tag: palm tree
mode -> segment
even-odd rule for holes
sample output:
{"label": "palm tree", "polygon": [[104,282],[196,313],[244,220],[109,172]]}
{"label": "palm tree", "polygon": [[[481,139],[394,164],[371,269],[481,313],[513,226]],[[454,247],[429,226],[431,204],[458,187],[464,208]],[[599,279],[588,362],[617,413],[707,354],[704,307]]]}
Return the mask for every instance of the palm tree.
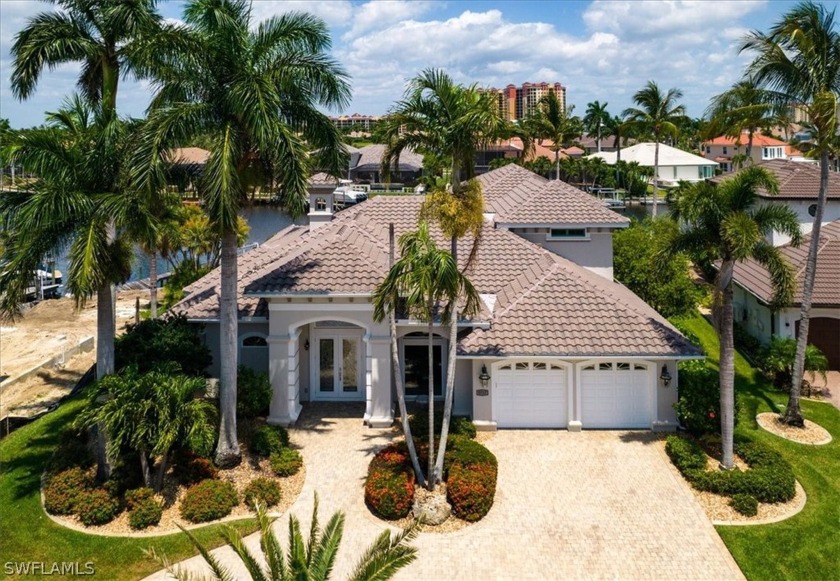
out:
{"label": "palm tree", "polygon": [[595,135],[596,145],[597,152],[601,153],[601,146],[602,130],[608,128],[611,118],[607,110],[607,102],[602,104],[597,100],[587,104],[586,112],[583,118],[583,125],[588,135]]}
{"label": "palm tree", "polygon": [[[222,530],[222,536],[228,545],[242,561],[250,579],[288,581],[303,579],[325,581],[330,578],[340,546],[344,530],[344,514],[336,512],[321,530],[318,519],[318,498],[316,494],[308,540],[304,540],[300,523],[295,516],[290,516],[289,526],[288,549],[285,554],[272,528],[275,518],[268,517],[265,507],[258,503],[256,508],[257,520],[260,530],[260,546],[263,553],[266,566],[261,565],[261,559],[247,548],[240,533],[232,527],[226,525]],[[416,548],[408,544],[417,534],[417,527],[410,527],[392,535],[389,530],[384,530],[363,554],[350,578],[354,581],[380,581],[388,579],[416,559]],[[179,526],[208,565],[216,579],[235,579],[236,575],[221,564],[191,532]],[[158,555],[153,548],[147,552],[176,579],[184,581],[196,579],[191,573],[171,564],[164,555]]]}
{"label": "palm tree", "polygon": [[605,129],[607,130],[608,134],[613,136],[613,147],[616,148],[616,163],[621,162],[621,157],[622,137],[626,140],[626,136],[624,133],[624,123],[620,116],[610,116],[605,123]]}
{"label": "palm tree", "polygon": [[821,173],[819,190],[803,284],[799,329],[792,387],[783,420],[790,425],[804,426],[800,405],[800,389],[805,369],[805,359],[818,251],[828,184],[830,159],[838,125],[837,112],[840,89],[840,33],[837,29],[834,10],[829,10],[823,5],[808,1],[797,5],[782,17],[766,34],[758,31],[751,32],[744,40],[740,50],[758,53],[747,70],[759,85],[778,94],[783,101],[802,104],[810,120],[810,130],[814,144],[813,154],[819,156]]}
{"label": "palm tree", "polygon": [[775,195],[778,191],[778,183],[772,175],[761,167],[752,166],[717,185],[701,182],[687,189],[675,202],[674,215],[682,228],[671,239],[663,242],[667,252],[684,252],[698,262],[718,263],[718,272],[714,285],[713,321],[720,340],[720,401],[723,450],[721,465],[723,469],[733,469],[734,389],[733,272],[737,262],[753,258],[770,272],[774,290],[773,305],[780,306],[790,301],[795,288],[795,277],[780,251],[766,241],[766,236],[775,230],[789,234],[792,244],[798,244],[801,238],[797,217],[791,209],[782,205],[759,205],[759,189]]}
{"label": "palm tree", "polygon": [[706,111],[706,115],[710,121],[706,129],[707,137],[712,138],[720,134],[739,140],[743,132],[747,132],[748,136],[746,147],[746,159],[751,159],[753,139],[756,132],[770,125],[773,121],[774,112],[778,109],[774,94],[759,87],[753,78],[749,77],[734,84],[730,89],[713,97]]}
{"label": "palm tree", "polygon": [[307,14],[289,13],[263,21],[251,29],[251,3],[245,0],[193,0],[185,7],[181,41],[158,71],[154,83],[157,90],[151,105],[142,143],[138,146],[133,164],[132,181],[140,190],[153,191],[162,180],[168,149],[205,135],[210,141],[212,152],[199,183],[214,228],[221,240],[220,347],[221,419],[220,436],[215,456],[217,464],[227,467],[237,464],[241,458],[236,431],[237,340],[238,336],[237,277],[237,236],[238,210],[245,201],[249,181],[270,182],[275,178],[282,185],[285,205],[294,218],[305,212],[306,181],[313,166],[329,168],[337,174],[347,165],[341,133],[319,109],[341,107],[348,102],[349,92],[345,71],[326,54],[332,44],[324,21]]}
{"label": "palm tree", "polygon": [[[480,297],[470,281],[459,269],[456,260],[450,252],[438,248],[430,233],[427,222],[421,222],[417,231],[404,233],[399,240],[401,258],[396,261],[386,277],[376,290],[374,297],[374,317],[378,322],[384,319],[386,312],[393,313],[398,303],[404,306],[408,314],[428,324],[428,343],[429,455],[426,483],[429,490],[433,490],[437,480],[441,478],[448,426],[444,426],[439,444],[438,461],[435,463],[434,397],[434,348],[433,332],[436,316],[440,311],[440,321],[458,321],[452,311],[458,309],[458,302],[462,303],[461,312],[468,317],[479,311]],[[450,408],[453,390],[448,390],[445,397]],[[407,437],[410,453],[412,446],[409,430]],[[422,475],[417,479],[423,481]]]}
{"label": "palm tree", "polygon": [[636,93],[633,99],[638,108],[628,108],[622,114],[625,120],[625,125],[630,129],[639,133],[647,133],[653,136],[655,144],[653,186],[653,197],[652,216],[656,217],[657,212],[659,169],[659,148],[660,140],[667,136],[676,137],[678,133],[676,122],[685,115],[685,107],[677,102],[683,95],[681,90],[672,87],[665,94],[654,81],[648,81],[645,87]]}
{"label": "palm tree", "polygon": [[583,123],[577,116],[570,116],[574,109],[573,105],[566,108],[552,89],[538,101],[536,110],[523,121],[525,129],[532,139],[541,142],[545,139],[551,140],[550,149],[555,153],[555,179],[559,179],[560,151],[570,145],[574,139],[580,137],[583,131]]}

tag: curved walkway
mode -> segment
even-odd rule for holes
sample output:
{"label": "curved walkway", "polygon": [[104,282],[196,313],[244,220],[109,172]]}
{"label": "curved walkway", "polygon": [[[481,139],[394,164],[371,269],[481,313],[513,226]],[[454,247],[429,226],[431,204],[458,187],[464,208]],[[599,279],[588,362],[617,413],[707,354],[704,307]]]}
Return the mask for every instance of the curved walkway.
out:
{"label": "curved walkway", "polygon": [[[501,431],[486,444],[499,458],[499,479],[495,505],[484,521],[450,534],[423,533],[415,540],[419,559],[397,576],[402,579],[493,579],[594,578],[744,579],[735,563],[688,488],[672,473],[651,434],[638,432]],[[363,502],[362,487],[370,457],[395,435],[391,432],[366,429],[361,422],[362,409],[354,406],[308,405],[291,438],[300,445],[307,465],[307,479],[300,497],[290,510],[307,530],[314,492],[319,493],[322,523],[338,508],[346,513],[345,533],[335,568],[335,579],[345,579],[353,567],[359,554],[384,527],[372,517]],[[223,562],[231,564],[240,579],[244,570],[228,548],[213,551]],[[195,572],[207,572],[202,560],[195,557],[181,564]],[[288,515],[275,524],[285,547]],[[258,535],[248,537],[248,545],[257,551]],[[149,578],[166,579],[165,571]]]}

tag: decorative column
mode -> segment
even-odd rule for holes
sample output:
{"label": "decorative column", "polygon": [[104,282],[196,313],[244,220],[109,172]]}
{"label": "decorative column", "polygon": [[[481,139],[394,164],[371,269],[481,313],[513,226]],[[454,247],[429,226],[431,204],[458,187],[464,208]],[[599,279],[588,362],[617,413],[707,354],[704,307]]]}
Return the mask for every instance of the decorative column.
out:
{"label": "decorative column", "polygon": [[373,336],[365,335],[366,353],[366,407],[365,420],[370,427],[377,428],[390,428],[394,421],[392,396],[390,338],[386,336]]}
{"label": "decorative column", "polygon": [[299,394],[299,372],[300,368],[299,343],[300,329],[290,335],[284,336],[270,335],[267,339],[269,350],[269,377],[272,388],[272,397],[269,416],[267,420],[269,424],[285,426],[292,425],[297,419],[301,410]]}

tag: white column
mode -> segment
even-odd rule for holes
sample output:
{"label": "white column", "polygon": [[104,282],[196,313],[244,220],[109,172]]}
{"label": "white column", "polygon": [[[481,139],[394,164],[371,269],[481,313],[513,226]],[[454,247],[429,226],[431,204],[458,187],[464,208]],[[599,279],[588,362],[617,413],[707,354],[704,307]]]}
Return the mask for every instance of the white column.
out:
{"label": "white column", "polygon": [[366,336],[365,340],[367,357],[366,380],[367,405],[365,417],[369,427],[380,428],[390,428],[394,421],[392,396],[390,338],[386,336]]}
{"label": "white column", "polygon": [[267,339],[269,350],[269,376],[273,391],[268,423],[275,425],[289,426],[295,422],[301,410],[299,399],[299,366],[298,345],[299,330],[288,336],[270,335]]}

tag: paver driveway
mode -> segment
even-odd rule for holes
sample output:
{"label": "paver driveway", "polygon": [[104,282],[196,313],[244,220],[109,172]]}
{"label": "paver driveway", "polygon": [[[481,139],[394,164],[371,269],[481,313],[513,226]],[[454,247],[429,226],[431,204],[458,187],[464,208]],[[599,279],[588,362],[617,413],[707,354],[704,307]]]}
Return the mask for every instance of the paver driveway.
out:
{"label": "paver driveway", "polygon": [[[500,431],[486,443],[499,459],[498,487],[494,506],[484,521],[450,534],[423,533],[414,541],[419,550],[417,560],[397,576],[401,579],[558,579],[562,578],[685,579],[743,579],[739,569],[686,486],[671,469],[651,434],[639,432]],[[292,432],[292,439],[303,448],[307,474],[303,492],[291,510],[307,528],[314,491],[319,493],[322,523],[333,510],[341,509],[346,513],[345,535],[336,565],[336,579],[344,579],[355,564],[357,554],[384,528],[364,506],[362,488],[370,456],[395,435],[362,427],[360,408],[317,405],[306,408],[299,427]],[[228,548],[215,551],[225,563],[238,563]],[[284,546],[288,519],[280,518],[277,525]],[[203,561],[194,558],[182,564],[197,571],[203,569]],[[248,544],[256,549],[259,540],[253,535]],[[153,577],[166,578],[161,572]]]}

